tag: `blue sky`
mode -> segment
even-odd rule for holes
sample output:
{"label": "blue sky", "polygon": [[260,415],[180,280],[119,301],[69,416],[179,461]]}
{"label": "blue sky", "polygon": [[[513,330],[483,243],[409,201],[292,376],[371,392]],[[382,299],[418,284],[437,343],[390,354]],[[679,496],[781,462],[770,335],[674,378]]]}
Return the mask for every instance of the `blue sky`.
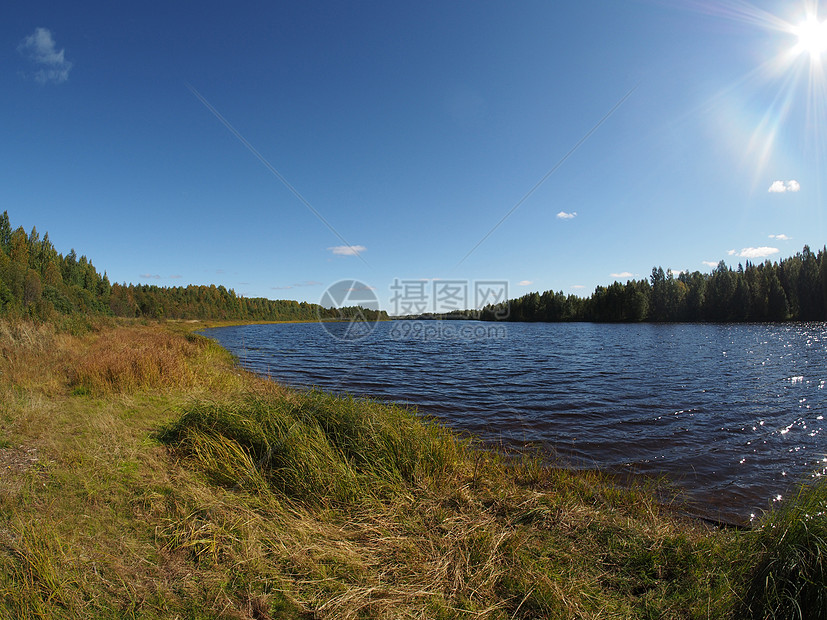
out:
{"label": "blue sky", "polygon": [[[130,8],[117,3],[28,2],[5,8],[0,23],[0,210],[8,210],[13,224],[48,232],[59,252],[75,247],[115,281],[164,285],[220,283],[244,295],[318,302],[329,284],[352,277],[373,287],[383,306],[391,311],[394,281],[504,281],[511,297],[551,289],[588,296],[596,285],[648,276],[653,266],[706,271],[721,258],[731,264],[780,258],[827,243],[824,209],[825,93],[821,50],[805,51],[794,29],[819,10],[815,2],[583,1],[574,3],[439,2],[143,3]],[[553,173],[513,211],[514,206],[553,169]]]}

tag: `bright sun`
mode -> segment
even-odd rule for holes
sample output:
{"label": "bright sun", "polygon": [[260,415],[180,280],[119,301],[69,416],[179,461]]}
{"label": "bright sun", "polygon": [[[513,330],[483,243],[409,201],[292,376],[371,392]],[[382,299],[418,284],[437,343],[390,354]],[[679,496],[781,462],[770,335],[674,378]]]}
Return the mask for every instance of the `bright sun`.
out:
{"label": "bright sun", "polygon": [[798,37],[798,42],[795,49],[800,53],[808,53],[812,59],[820,59],[821,55],[827,50],[827,21],[820,22],[816,17],[810,17],[793,30],[794,34]]}

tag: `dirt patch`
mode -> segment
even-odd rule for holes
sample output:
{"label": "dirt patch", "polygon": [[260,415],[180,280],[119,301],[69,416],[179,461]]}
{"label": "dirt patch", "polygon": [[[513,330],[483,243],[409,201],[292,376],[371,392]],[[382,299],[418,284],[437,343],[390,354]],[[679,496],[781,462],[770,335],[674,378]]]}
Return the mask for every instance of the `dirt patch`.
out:
{"label": "dirt patch", "polygon": [[25,448],[21,446],[17,448],[0,448],[0,491],[12,491],[19,490],[22,482],[22,476],[41,461],[36,448]]}

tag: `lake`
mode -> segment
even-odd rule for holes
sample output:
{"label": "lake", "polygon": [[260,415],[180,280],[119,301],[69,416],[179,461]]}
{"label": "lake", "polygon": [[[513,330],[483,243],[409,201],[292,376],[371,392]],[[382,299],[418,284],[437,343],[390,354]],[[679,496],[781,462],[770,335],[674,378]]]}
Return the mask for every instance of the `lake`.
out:
{"label": "lake", "polygon": [[824,416],[827,405],[827,323],[734,325],[704,324],[485,323],[470,321],[394,321],[375,324],[374,330],[361,339],[348,338],[349,323],[255,325],[212,329],[203,331],[237,356],[244,367],[295,387],[317,386],[329,391],[370,396],[416,406],[420,413],[432,415],[458,431],[470,433],[490,444],[518,448],[530,445],[573,468],[595,468],[623,475],[663,476],[685,491],[685,498],[700,515],[728,522],[744,522],[786,496],[803,477],[827,474],[827,439]]}

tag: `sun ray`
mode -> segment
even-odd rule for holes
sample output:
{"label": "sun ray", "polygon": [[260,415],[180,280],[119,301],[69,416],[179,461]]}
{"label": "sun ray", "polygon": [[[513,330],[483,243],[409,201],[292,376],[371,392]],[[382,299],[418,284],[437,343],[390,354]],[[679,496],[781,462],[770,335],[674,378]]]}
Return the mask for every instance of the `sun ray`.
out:
{"label": "sun ray", "polygon": [[784,13],[777,15],[742,0],[719,1],[699,0],[686,0],[683,6],[693,11],[746,24],[777,35],[779,49],[761,65],[721,91],[720,95],[750,85],[756,89],[777,88],[776,93],[754,128],[749,143],[749,148],[758,158],[759,170],[768,164],[776,142],[788,121],[801,120],[801,136],[791,136],[787,139],[804,145],[807,152],[820,165],[827,148],[827,36],[827,20],[819,16],[819,0],[808,0],[779,4]]}

